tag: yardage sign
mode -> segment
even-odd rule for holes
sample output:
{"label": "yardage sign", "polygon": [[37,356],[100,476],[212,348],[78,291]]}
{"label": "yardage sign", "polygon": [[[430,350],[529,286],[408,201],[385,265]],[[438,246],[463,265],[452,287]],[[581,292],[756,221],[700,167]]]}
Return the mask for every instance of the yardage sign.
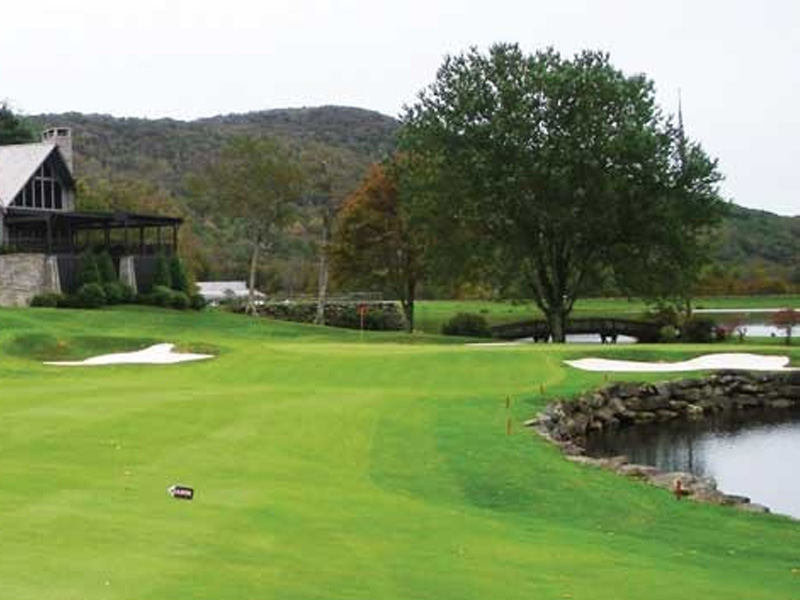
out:
{"label": "yardage sign", "polygon": [[178,485],[173,485],[167,490],[172,497],[177,499],[192,500],[194,496],[194,489],[190,487],[186,486]]}

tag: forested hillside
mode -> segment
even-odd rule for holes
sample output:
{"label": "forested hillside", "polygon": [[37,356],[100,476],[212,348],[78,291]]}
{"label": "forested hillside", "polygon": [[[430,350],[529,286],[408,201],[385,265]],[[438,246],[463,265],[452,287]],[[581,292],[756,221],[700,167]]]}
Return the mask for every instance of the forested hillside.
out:
{"label": "forested hillside", "polygon": [[316,108],[282,109],[212,117],[188,122],[169,119],[153,120],[73,113],[38,115],[30,119],[38,129],[54,125],[73,128],[76,172],[78,176],[140,178],[175,193],[180,192],[185,176],[200,167],[216,155],[227,140],[234,136],[277,137],[295,147],[314,143],[327,145],[348,155],[349,159],[366,165],[385,156],[393,148],[393,137],[398,125],[397,120],[376,112],[356,108],[327,106]]}
{"label": "forested hillside", "polygon": [[715,246],[715,264],[706,274],[704,282],[707,293],[782,293],[800,287],[800,216],[784,217],[764,211],[748,209],[732,205],[728,216],[720,229]]}
{"label": "forested hillside", "polygon": [[[376,112],[350,107],[325,106],[316,108],[280,109],[211,117],[188,122],[169,119],[152,120],[72,113],[40,115],[29,118],[36,128],[59,125],[73,128],[76,173],[83,183],[83,208],[159,209],[188,218],[185,238],[197,276],[204,278],[244,278],[247,253],[235,230],[225,227],[194,206],[186,188],[187,176],[202,170],[234,136],[275,137],[298,153],[315,146],[336,155],[345,176],[338,184],[338,193],[345,194],[348,188],[354,189],[369,164],[390,154],[399,124],[394,118]],[[734,206],[718,234],[714,265],[704,276],[704,290],[711,293],[752,293],[781,291],[785,285],[800,285],[800,216],[791,218]],[[304,220],[292,227],[265,269],[259,275],[261,285],[268,289],[281,288],[292,293],[313,292],[315,284],[317,222],[312,212],[300,210]]]}

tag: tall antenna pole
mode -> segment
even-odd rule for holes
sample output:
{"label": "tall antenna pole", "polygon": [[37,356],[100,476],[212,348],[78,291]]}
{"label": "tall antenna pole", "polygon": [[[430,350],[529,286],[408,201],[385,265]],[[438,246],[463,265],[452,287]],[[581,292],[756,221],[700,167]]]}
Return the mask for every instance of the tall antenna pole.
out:
{"label": "tall antenna pole", "polygon": [[686,164],[686,141],[683,117],[682,112],[682,97],[680,87],[678,90],[678,123],[679,133],[678,131],[679,139],[679,155],[682,167]]}

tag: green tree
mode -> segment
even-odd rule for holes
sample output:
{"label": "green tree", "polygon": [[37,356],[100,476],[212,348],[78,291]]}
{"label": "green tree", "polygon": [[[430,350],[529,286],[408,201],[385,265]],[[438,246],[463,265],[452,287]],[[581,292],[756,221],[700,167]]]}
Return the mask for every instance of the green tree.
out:
{"label": "green tree", "polygon": [[100,282],[104,284],[107,283],[117,283],[119,280],[114,266],[112,257],[108,251],[102,251],[96,258],[96,262],[100,277]]}
{"label": "green tree", "polygon": [[86,251],[81,256],[78,279],[81,285],[94,284],[98,284],[102,283],[102,279],[101,274],[96,256],[91,251]]}
{"label": "green tree", "polygon": [[177,254],[173,254],[170,258],[169,262],[169,266],[171,285],[174,290],[190,295],[191,291],[188,277],[182,261]]}
{"label": "green tree", "polygon": [[14,113],[7,103],[4,102],[0,104],[0,145],[17,144],[35,142],[36,138],[35,132],[28,122]]}
{"label": "green tree", "polygon": [[670,283],[684,287],[704,254],[703,234],[716,223],[725,205],[717,194],[718,169],[697,144],[685,140],[681,130],[655,105],[653,84],[643,75],[627,76],[613,67],[604,53],[585,51],[567,60],[551,49],[527,56],[515,45],[494,45],[486,56],[475,50],[445,60],[434,81],[404,113],[400,148],[424,155],[436,166],[440,183],[435,210],[477,234],[487,271],[496,276],[512,273],[521,278],[546,316],[555,341],[564,341],[566,320],[588,277],[607,268],[631,291],[663,293]]}
{"label": "green tree", "polygon": [[288,151],[272,139],[240,137],[232,140],[223,148],[218,159],[208,166],[204,172],[193,178],[190,184],[191,189],[219,214],[236,221],[242,233],[249,241],[251,247],[248,283],[249,294],[247,308],[248,312],[255,313],[255,286],[260,254],[272,251],[283,228],[289,223],[297,202],[302,197],[304,182],[304,173],[298,162],[293,159]]}
{"label": "green tree", "polygon": [[173,283],[168,261],[167,260],[163,253],[159,253],[156,259],[155,271],[153,277],[153,288],[157,287],[172,288]]}
{"label": "green tree", "polygon": [[312,144],[302,152],[301,157],[307,180],[306,192],[303,203],[309,210],[309,224],[319,231],[316,246],[318,260],[317,277],[317,311],[315,319],[316,324],[324,324],[325,312],[330,275],[329,250],[337,214],[344,200],[357,184],[363,171],[357,163],[346,153],[322,144]]}

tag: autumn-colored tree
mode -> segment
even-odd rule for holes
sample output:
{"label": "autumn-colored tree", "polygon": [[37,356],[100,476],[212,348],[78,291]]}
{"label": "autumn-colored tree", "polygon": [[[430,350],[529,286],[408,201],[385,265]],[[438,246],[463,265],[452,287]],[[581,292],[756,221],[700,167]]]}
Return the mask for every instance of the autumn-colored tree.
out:
{"label": "autumn-colored tree", "polygon": [[423,245],[418,232],[409,227],[408,213],[402,202],[396,177],[383,165],[375,164],[370,169],[360,186],[347,198],[338,215],[336,232],[330,251],[332,272],[335,279],[343,283],[371,287],[379,287],[400,300],[409,332],[413,331],[416,290],[423,273]]}
{"label": "autumn-colored tree", "polygon": [[800,325],[800,311],[789,308],[780,311],[774,314],[771,320],[772,324],[786,333],[786,344],[791,346],[791,343],[793,328]]}

